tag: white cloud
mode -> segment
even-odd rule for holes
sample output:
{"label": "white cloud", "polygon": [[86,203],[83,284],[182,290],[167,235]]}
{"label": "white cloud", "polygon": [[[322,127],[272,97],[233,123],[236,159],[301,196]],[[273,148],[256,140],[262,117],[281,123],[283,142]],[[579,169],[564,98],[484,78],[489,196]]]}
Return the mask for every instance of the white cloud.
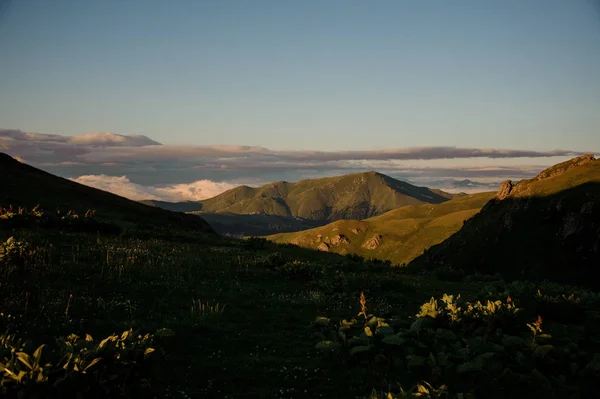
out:
{"label": "white cloud", "polygon": [[89,175],[85,175],[70,179],[75,182],[110,192],[134,200],[139,200],[152,199],[177,202],[178,201],[195,201],[213,197],[239,185],[226,182],[216,182],[208,180],[201,180],[186,184],[177,184],[160,187],[152,186],[146,186],[132,182],[125,176]]}

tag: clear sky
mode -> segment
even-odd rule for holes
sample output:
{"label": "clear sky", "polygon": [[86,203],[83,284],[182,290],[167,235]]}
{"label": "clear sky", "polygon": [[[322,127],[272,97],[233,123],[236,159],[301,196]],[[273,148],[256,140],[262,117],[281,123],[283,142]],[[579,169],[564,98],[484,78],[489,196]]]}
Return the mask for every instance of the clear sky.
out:
{"label": "clear sky", "polygon": [[460,146],[550,150],[559,148],[581,151],[600,150],[600,12],[591,0],[415,1],[355,1],[347,0],[257,1],[165,1],[139,0],[104,1],[14,0],[0,16],[0,127],[26,131],[70,135],[103,131],[119,134],[142,134],[166,145],[248,144],[278,149],[328,150],[364,150],[419,146]]}

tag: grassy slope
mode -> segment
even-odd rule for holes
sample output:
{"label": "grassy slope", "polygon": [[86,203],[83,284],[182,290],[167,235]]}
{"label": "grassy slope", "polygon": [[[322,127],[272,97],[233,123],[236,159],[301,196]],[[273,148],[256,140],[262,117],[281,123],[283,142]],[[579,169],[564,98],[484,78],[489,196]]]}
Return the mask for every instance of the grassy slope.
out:
{"label": "grassy slope", "polygon": [[303,180],[295,183],[283,182],[272,183],[256,188],[241,186],[225,192],[213,198],[197,202],[199,209],[193,209],[192,203],[175,204],[153,201],[144,201],[149,204],[169,208],[178,209],[184,206],[188,211],[225,212],[236,214],[264,214],[293,217],[316,220],[363,219],[403,206],[424,203],[441,203],[453,197],[453,195],[437,190],[414,186],[375,172],[368,172],[327,178]]}
{"label": "grassy slope", "polygon": [[413,261],[412,265],[418,268],[444,266],[469,272],[500,273],[509,278],[547,278],[563,282],[591,285],[597,287],[600,273],[597,266],[600,261],[600,161],[596,160],[578,165],[577,159],[550,168],[535,178],[519,182],[506,198],[491,201],[457,233],[439,245],[430,248],[427,253]]}
{"label": "grassy slope", "polygon": [[[465,220],[476,214],[487,201],[492,198],[493,193],[481,193],[457,198],[441,204],[425,204],[402,207],[362,221],[337,221],[322,227],[295,233],[286,233],[269,236],[269,240],[279,243],[290,243],[313,249],[337,235],[344,235],[350,242],[330,247],[330,251],[343,254],[348,253],[356,254],[369,258],[373,257],[378,259],[389,260],[396,264],[406,263],[422,253],[427,248],[442,241],[458,230]],[[382,235],[382,244],[375,249],[368,249],[363,247],[364,243],[376,235]]]}
{"label": "grassy slope", "polygon": [[211,232],[212,228],[200,217],[167,211],[159,208],[147,206],[107,192],[76,183],[72,181],[55,176],[33,167],[19,162],[6,154],[0,153],[0,169],[3,175],[0,190],[0,204],[6,207],[10,205],[31,208],[39,204],[49,211],[59,208],[64,211],[73,210],[83,213],[89,209],[97,210],[99,218],[110,221],[123,227],[155,226]]}

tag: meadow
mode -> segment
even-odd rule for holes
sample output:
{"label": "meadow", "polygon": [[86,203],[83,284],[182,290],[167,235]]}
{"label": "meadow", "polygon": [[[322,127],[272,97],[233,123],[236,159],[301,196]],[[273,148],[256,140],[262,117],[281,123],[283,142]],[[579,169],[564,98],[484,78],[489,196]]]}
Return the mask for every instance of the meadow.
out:
{"label": "meadow", "polygon": [[410,397],[591,397],[600,368],[599,313],[600,296],[594,292],[548,283],[507,283],[494,276],[419,275],[375,261],[274,244],[261,239],[236,240],[186,232],[165,234],[125,231],[102,234],[88,231],[83,226],[94,225],[94,213],[80,216],[74,213],[46,216],[25,212],[0,217],[0,332],[0,368],[2,397],[165,397],[274,398],[321,397],[325,398]]}

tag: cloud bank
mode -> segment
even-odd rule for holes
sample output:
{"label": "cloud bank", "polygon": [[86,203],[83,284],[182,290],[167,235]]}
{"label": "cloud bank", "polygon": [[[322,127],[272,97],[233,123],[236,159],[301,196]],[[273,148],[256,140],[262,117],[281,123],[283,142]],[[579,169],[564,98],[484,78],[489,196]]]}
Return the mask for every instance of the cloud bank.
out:
{"label": "cloud bank", "polygon": [[134,200],[140,200],[153,199],[176,202],[181,201],[196,201],[211,198],[238,185],[231,183],[215,182],[208,180],[201,180],[186,184],[177,184],[161,187],[149,186],[133,183],[125,176],[89,175],[85,175],[70,179],[75,182],[110,192]]}
{"label": "cloud bank", "polygon": [[[0,129],[0,151],[53,173],[134,199],[197,200],[213,196],[231,187],[234,180],[248,184],[282,180],[295,181],[303,179],[374,170],[420,185],[435,187],[453,187],[452,180],[472,179],[486,183],[532,177],[545,167],[585,153],[571,150],[538,151],[526,149],[475,148],[444,146],[403,148],[363,151],[281,151],[259,146],[231,145],[203,146],[180,146],[164,145],[142,135],[124,135],[104,132],[67,136],[52,134],[24,132],[16,129]],[[464,187],[469,190],[486,189],[486,184]]]}

